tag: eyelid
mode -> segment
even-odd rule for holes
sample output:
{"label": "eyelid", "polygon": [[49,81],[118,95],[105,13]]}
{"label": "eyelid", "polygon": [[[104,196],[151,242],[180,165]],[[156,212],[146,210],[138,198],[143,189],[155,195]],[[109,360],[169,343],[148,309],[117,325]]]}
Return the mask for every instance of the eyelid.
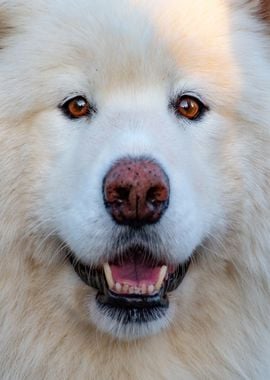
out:
{"label": "eyelid", "polygon": [[187,96],[192,97],[196,99],[202,103],[206,109],[207,110],[209,110],[209,105],[208,107],[206,99],[201,96],[198,92],[194,91],[182,91],[179,93],[175,93],[174,98],[179,98]]}
{"label": "eyelid", "polygon": [[88,99],[86,95],[84,93],[74,92],[72,93],[71,93],[67,96],[60,102],[58,107],[61,108],[69,101],[70,101],[75,98],[77,97],[81,97],[87,100]]}

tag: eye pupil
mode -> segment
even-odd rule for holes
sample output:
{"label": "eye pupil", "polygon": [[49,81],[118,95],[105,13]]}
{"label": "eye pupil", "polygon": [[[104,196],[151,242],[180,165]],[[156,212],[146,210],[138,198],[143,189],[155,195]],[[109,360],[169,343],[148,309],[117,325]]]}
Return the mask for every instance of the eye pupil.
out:
{"label": "eye pupil", "polygon": [[185,99],[186,100],[182,100],[181,104],[180,102],[180,107],[181,107],[185,110],[190,110],[188,109],[193,108],[194,104],[192,103],[190,99],[189,100]]}
{"label": "eye pupil", "polygon": [[72,117],[78,118],[84,116],[88,113],[88,105],[86,100],[82,98],[76,98],[72,100],[71,100],[69,104],[69,111]]}
{"label": "eye pupil", "polygon": [[85,107],[86,103],[83,99],[80,99],[76,101],[75,104],[75,105],[78,109],[79,110],[83,109]]}
{"label": "eye pupil", "polygon": [[90,114],[92,109],[89,103],[84,97],[78,96],[77,97],[70,99],[64,103],[61,107],[63,111],[69,118],[76,119],[84,117]]}
{"label": "eye pupil", "polygon": [[191,96],[186,95],[177,99],[177,100],[174,107],[177,115],[186,118],[190,120],[194,120],[198,118],[202,113],[205,108],[201,101]]}
{"label": "eye pupil", "polygon": [[189,107],[189,103],[188,100],[185,99],[181,101],[183,102],[180,103],[180,106],[184,108],[188,108]]}

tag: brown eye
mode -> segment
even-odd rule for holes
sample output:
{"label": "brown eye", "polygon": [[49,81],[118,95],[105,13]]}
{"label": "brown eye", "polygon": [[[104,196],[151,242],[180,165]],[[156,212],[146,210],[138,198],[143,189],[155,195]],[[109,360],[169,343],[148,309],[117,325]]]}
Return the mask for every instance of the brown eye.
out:
{"label": "brown eye", "polygon": [[90,105],[88,101],[83,97],[82,96],[78,96],[69,100],[65,103],[61,107],[66,115],[70,118],[75,119],[81,118],[89,115],[93,110]]}
{"label": "brown eye", "polygon": [[179,97],[175,103],[174,106],[176,114],[180,116],[184,117],[190,120],[196,120],[202,114],[206,107],[205,107],[201,101],[196,98],[191,96],[185,95],[186,96]]}

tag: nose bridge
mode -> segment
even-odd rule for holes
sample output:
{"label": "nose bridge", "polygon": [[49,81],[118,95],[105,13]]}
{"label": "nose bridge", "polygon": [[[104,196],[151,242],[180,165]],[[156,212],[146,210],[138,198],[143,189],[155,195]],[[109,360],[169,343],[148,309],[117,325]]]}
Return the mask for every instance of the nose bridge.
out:
{"label": "nose bridge", "polygon": [[148,107],[139,101],[135,110],[130,104],[126,109],[118,108],[111,113],[111,129],[110,140],[115,146],[115,152],[117,151],[123,157],[125,156],[140,157],[151,155],[153,151],[157,151],[161,144],[161,140],[160,135],[162,135],[162,127],[168,120],[164,117],[163,113],[158,114],[156,108],[152,105]]}
{"label": "nose bridge", "polygon": [[104,181],[103,192],[105,204],[108,210],[116,222],[120,224],[130,224],[134,225],[151,224],[158,221],[168,206],[170,189],[169,184],[169,180],[162,167],[152,160],[146,159],[135,159],[127,158],[119,161],[111,168],[105,177]]}
{"label": "nose bridge", "polygon": [[146,157],[150,154],[148,153],[153,151],[155,143],[155,140],[145,124],[143,126],[141,122],[135,123],[133,122],[132,124],[124,126],[116,137],[116,144],[118,147],[116,150],[121,153],[122,156],[131,157]]}

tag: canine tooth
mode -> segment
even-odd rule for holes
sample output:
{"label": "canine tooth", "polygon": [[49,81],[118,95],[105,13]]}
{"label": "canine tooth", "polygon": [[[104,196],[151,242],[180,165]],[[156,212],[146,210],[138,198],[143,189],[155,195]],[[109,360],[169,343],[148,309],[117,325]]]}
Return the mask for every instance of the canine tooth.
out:
{"label": "canine tooth", "polygon": [[153,293],[155,289],[154,285],[149,285],[148,288],[148,294],[152,294]]}
{"label": "canine tooth", "polygon": [[156,290],[160,290],[160,289],[162,285],[168,270],[167,266],[163,265],[160,271],[158,280],[155,286]]}
{"label": "canine tooth", "polygon": [[109,289],[113,289],[115,284],[113,279],[112,274],[110,267],[108,263],[105,263],[104,266],[104,271],[105,275],[108,285]]}
{"label": "canine tooth", "polygon": [[115,286],[116,291],[120,293],[122,289],[122,285],[120,283],[116,283]]}

